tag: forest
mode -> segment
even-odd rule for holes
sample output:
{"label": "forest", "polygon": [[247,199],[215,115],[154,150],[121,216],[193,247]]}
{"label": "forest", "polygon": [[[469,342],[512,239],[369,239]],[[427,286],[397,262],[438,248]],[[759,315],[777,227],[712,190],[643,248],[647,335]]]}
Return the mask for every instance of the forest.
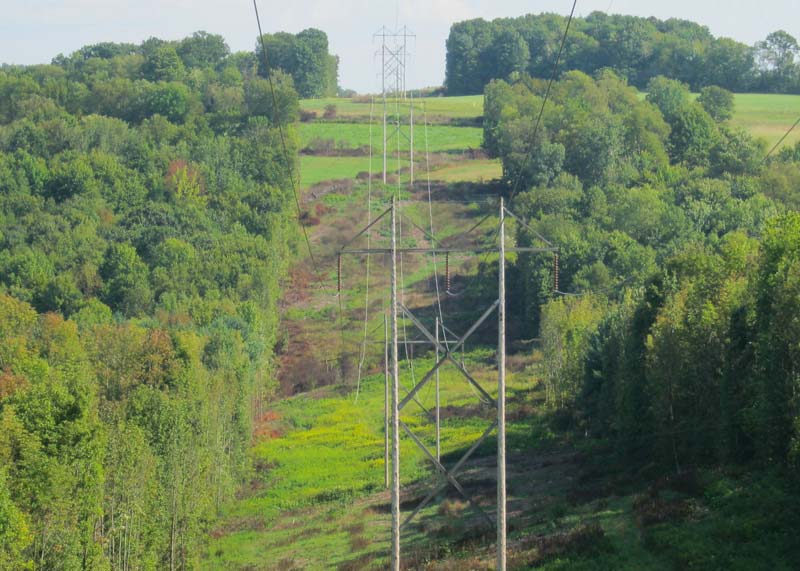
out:
{"label": "forest", "polygon": [[553,261],[521,256],[516,269],[514,303],[525,313],[530,335],[541,335],[546,399],[572,429],[613,443],[618,452],[637,462],[654,462],[680,473],[683,467],[743,462],[796,468],[800,459],[800,428],[797,339],[800,219],[795,209],[800,178],[800,143],[767,157],[763,143],[725,124],[733,100],[718,88],[706,88],[695,101],[684,83],[659,76],[649,81],[645,100],[616,73],[607,69],[591,77],[577,70],[566,73],[553,86],[538,132],[535,125],[547,82],[524,76],[514,83],[494,79],[486,88],[484,147],[502,160],[505,176],[524,180],[513,207],[532,223],[518,235],[519,243],[536,244],[541,234],[560,246],[559,290],[553,291]]}
{"label": "forest", "polygon": [[[582,71],[590,75],[604,68],[612,69],[632,85],[643,89],[652,78],[662,75],[684,82],[694,90],[713,85],[737,92],[800,93],[800,65],[796,61],[800,51],[796,38],[781,29],[772,33],[752,47],[728,38],[715,38],[707,27],[687,20],[650,18],[594,12],[583,18],[573,18],[570,23],[569,42],[564,46],[561,69]],[[449,95],[478,94],[493,79],[509,79],[514,74],[526,73],[535,77],[550,77],[568,18],[555,14],[541,14],[487,21],[482,19],[468,20],[452,25],[447,41],[445,89]]]}
{"label": "forest", "polygon": [[[199,543],[222,503],[231,498],[251,469],[248,458],[253,416],[274,391],[273,358],[282,281],[296,238],[289,179],[296,171],[294,122],[299,98],[291,76],[273,71],[274,101],[268,80],[260,75],[255,52],[232,53],[221,36],[200,32],[175,43],[151,38],[139,45],[101,44],[84,47],[68,57],[57,56],[51,65],[5,66],[0,70],[0,509],[0,569],[187,569],[195,567]],[[282,152],[277,125],[284,125],[288,154]],[[327,49],[325,34],[312,31],[308,34]]]}

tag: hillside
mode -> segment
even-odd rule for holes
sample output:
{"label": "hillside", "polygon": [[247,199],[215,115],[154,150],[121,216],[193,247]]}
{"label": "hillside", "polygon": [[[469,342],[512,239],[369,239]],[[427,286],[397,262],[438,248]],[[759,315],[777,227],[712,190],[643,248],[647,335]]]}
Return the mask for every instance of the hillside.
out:
{"label": "hillside", "polygon": [[[339,62],[320,29],[262,35],[248,52],[231,52],[223,37],[201,31],[182,39],[88,45],[47,65],[0,66],[0,571],[370,570],[388,567],[391,502],[385,480],[385,333],[389,293],[388,219],[353,237],[397,201],[399,302],[419,319],[400,318],[400,394],[407,395],[436,361],[419,322],[449,343],[469,331],[469,339],[402,411],[402,516],[420,511],[402,532],[403,568],[421,570],[494,570],[496,489],[497,320],[470,327],[497,300],[499,205],[505,205],[506,257],[508,569],[590,570],[795,569],[800,549],[800,320],[800,137],[800,95],[732,94],[712,82],[745,90],[796,91],[798,45],[785,33],[774,33],[753,48],[715,37],[696,23],[593,14],[577,22],[559,76],[545,80],[565,20],[555,16],[456,23],[448,43],[447,89],[474,95],[378,101],[369,96],[337,98]],[[441,479],[437,463],[416,444],[436,449],[436,383],[441,381],[441,463],[456,472],[464,490]],[[746,73],[726,75],[723,63],[735,55]],[[378,117],[390,115],[385,143]]]}
{"label": "hillside", "polygon": [[[779,530],[796,528],[797,490],[778,473],[745,471],[735,468],[697,466],[676,476],[657,466],[633,462],[607,439],[584,439],[551,401],[552,344],[517,347],[510,364],[509,396],[510,496],[510,564],[512,569],[574,569],[785,568],[796,554]],[[283,311],[288,338],[281,386],[301,393],[276,403],[261,417],[252,454],[259,471],[240,499],[226,508],[222,522],[215,528],[203,563],[206,569],[383,569],[388,555],[388,495],[383,489],[383,387],[381,330],[387,287],[385,262],[373,260],[367,328],[377,345],[369,346],[357,401],[355,384],[364,326],[364,260],[344,260],[343,339],[335,340],[330,324],[339,329],[336,297],[316,285],[307,259],[296,262],[293,295]],[[301,101],[301,107],[318,115],[300,126],[305,207],[311,214],[311,241],[328,284],[335,284],[335,251],[366,219],[367,195],[371,191],[373,216],[381,212],[390,188],[366,184],[363,174],[370,170],[370,102],[332,99]],[[415,142],[425,141],[423,111],[427,114],[429,151],[436,157],[431,172],[437,238],[446,239],[491,212],[482,202],[495,191],[502,172],[499,161],[474,152],[482,138],[469,123],[483,113],[483,97],[430,98],[415,103]],[[404,533],[403,547],[408,569],[492,569],[494,532],[456,494],[442,493]],[[460,377],[452,369],[443,374],[443,459],[451,465],[487,425],[486,412]],[[733,122],[774,143],[793,118],[791,106],[800,97],[737,95]],[[428,461],[409,439],[402,439],[403,507],[409,511],[427,492],[432,479]],[[464,485],[489,512],[494,506],[494,444],[491,438],[476,452],[463,475]],[[467,351],[464,362],[490,394],[495,392],[490,326],[486,340]],[[420,311],[435,301],[430,263],[409,270],[406,293]],[[422,228],[428,224],[424,165],[418,164],[416,187],[402,195],[422,201],[407,212]],[[434,438],[429,416],[415,408],[402,418],[430,444]],[[474,265],[462,263],[452,274],[473,289],[482,278]],[[343,351],[350,360],[343,379],[327,366]],[[458,311],[469,298],[444,298],[446,316]],[[416,379],[432,363],[428,354],[412,360]],[[401,383],[410,387],[413,371],[404,364]],[[472,204],[436,204],[436,200],[465,199]],[[430,410],[434,397],[427,389],[421,403]],[[336,117],[322,118],[326,106],[336,105]],[[372,143],[380,142],[379,127],[372,128]],[[373,155],[371,172],[379,171],[380,159]],[[326,172],[338,180],[323,180]],[[778,533],[765,541],[763,533]]]}
{"label": "hillside", "polygon": [[293,222],[290,176],[295,160],[290,138],[287,156],[282,153],[276,122],[292,123],[298,99],[290,78],[276,73],[274,91],[291,104],[277,110],[267,98],[269,81],[259,77],[249,54],[231,54],[222,37],[199,33],[176,43],[151,38],[141,45],[107,44],[89,46],[50,65],[0,68],[0,570],[188,569],[195,566],[209,523],[250,474],[248,455],[254,416],[276,391],[273,368],[282,287],[298,232]]}

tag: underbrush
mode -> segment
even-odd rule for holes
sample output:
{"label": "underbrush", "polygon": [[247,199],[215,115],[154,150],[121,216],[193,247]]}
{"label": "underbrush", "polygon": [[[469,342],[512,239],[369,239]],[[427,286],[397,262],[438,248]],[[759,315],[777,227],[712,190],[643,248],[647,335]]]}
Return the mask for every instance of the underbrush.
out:
{"label": "underbrush", "polygon": [[646,532],[645,541],[648,548],[668,559],[676,568],[744,570],[763,570],[796,569],[800,558],[800,544],[797,540],[797,531],[800,527],[800,488],[783,474],[768,471],[728,474],[721,472],[708,474],[709,481],[702,499],[701,510],[690,518],[656,524]]}

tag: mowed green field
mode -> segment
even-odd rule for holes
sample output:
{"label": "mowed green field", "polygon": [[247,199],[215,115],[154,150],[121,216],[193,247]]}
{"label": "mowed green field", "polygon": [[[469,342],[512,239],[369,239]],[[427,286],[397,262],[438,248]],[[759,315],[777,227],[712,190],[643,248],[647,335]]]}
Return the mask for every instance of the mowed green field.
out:
{"label": "mowed green field", "polygon": [[[762,94],[737,94],[735,100],[735,114],[731,122],[735,125],[747,129],[755,136],[765,139],[772,147],[800,117],[800,96],[794,95]],[[800,140],[800,129],[795,129],[784,141],[784,145],[792,145]]]}
{"label": "mowed green field", "polygon": [[369,171],[369,157],[338,157],[306,156],[300,156],[300,187],[308,188],[323,181],[355,178],[358,173]]}
{"label": "mowed green field", "polygon": [[[356,148],[369,145],[370,139],[377,153],[382,152],[382,127],[377,119],[370,130],[370,124],[360,123],[301,123],[298,128],[302,148],[306,147],[315,139],[326,139],[335,141],[337,147]],[[443,125],[427,125],[416,123],[413,129],[414,145],[417,152],[424,152],[426,147],[431,152],[439,152],[480,148],[482,140],[482,129],[475,127],[462,127]],[[410,133],[408,128],[404,128],[399,138],[395,129],[390,127],[387,147],[393,152],[400,146],[401,151],[408,151]]]}
{"label": "mowed green field", "polygon": [[476,182],[483,181],[488,181],[501,178],[502,174],[502,166],[499,160],[485,159],[480,159],[476,160],[462,161],[461,162],[434,169],[430,173],[431,180],[450,182],[472,181]]}

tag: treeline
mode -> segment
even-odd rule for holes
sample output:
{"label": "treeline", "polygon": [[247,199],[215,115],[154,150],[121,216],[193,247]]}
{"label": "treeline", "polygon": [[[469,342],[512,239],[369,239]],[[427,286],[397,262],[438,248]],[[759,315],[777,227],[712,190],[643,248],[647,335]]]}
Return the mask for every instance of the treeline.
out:
{"label": "treeline", "polygon": [[[513,84],[495,80],[486,87],[484,144],[489,153],[502,159],[506,179],[524,190],[513,199],[513,210],[527,218],[531,228],[560,247],[559,292],[554,291],[553,259],[540,255],[521,255],[515,267],[510,298],[542,341],[542,376],[549,404],[582,433],[609,440],[627,458],[676,468],[717,462],[754,461],[784,465],[798,462],[800,410],[796,347],[800,338],[793,316],[800,312],[800,216],[795,212],[800,196],[800,145],[782,150],[765,161],[765,144],[726,124],[731,98],[718,88],[706,89],[699,100],[692,98],[687,85],[658,76],[649,82],[646,100],[610,69],[591,77],[574,70],[554,84],[535,140],[531,140],[547,82],[523,76]],[[541,245],[537,233],[520,226],[517,238],[521,245]]]}
{"label": "treeline", "polygon": [[268,56],[266,60],[263,56],[262,45],[258,44],[256,51],[262,75],[266,75],[265,62],[268,62],[271,69],[279,69],[293,76],[297,91],[301,97],[308,98],[335,97],[338,93],[338,74],[339,58],[329,53],[328,39],[325,33],[317,29],[310,28],[302,31],[295,35],[288,33],[264,34],[263,40]]}
{"label": "treeline", "polygon": [[[220,38],[200,33],[175,44],[152,39],[137,47],[120,44],[89,46],[50,65],[2,68],[0,77],[0,570],[183,570],[196,568],[202,539],[221,506],[251,474],[247,452],[255,413],[273,391],[272,360],[280,286],[295,237],[287,174],[295,168],[297,97],[290,76],[273,73],[278,105],[274,105],[266,80],[258,76],[255,54],[230,54]],[[283,123],[291,164],[286,163],[276,126]]]}
{"label": "treeline", "polygon": [[[586,17],[573,19],[558,70],[579,70],[589,74],[609,67],[635,87],[643,88],[653,77],[664,76],[684,82],[697,92],[704,86],[715,85],[737,92],[800,93],[800,66],[797,61],[800,50],[796,39],[783,30],[769,34],[766,39],[751,46],[726,38],[715,38],[706,27],[689,21],[674,19],[665,20],[593,12]],[[538,78],[550,77],[567,23],[567,18],[554,14],[542,14],[488,21],[477,19],[453,24],[447,42],[447,58],[445,86],[449,95],[482,93],[484,86],[494,79],[508,79],[517,73],[526,73]]]}
{"label": "treeline", "polygon": [[[138,45],[119,43],[105,43],[87,46],[68,56],[59,55],[52,64],[25,68],[6,66],[0,68],[0,123],[6,124],[21,118],[61,111],[78,116],[98,114],[136,124],[157,115],[177,124],[200,119],[217,133],[235,132],[249,116],[267,114],[272,103],[259,41],[257,51],[231,53],[222,36],[199,32],[174,43],[152,37]],[[293,90],[299,90],[302,97],[317,97],[336,90],[338,59],[327,54],[327,36],[318,30],[305,30],[293,40],[291,53],[281,49],[280,40],[287,34],[277,34],[267,42],[273,77],[279,82],[287,73],[293,78]],[[277,112],[285,114],[293,101],[279,99]]]}

